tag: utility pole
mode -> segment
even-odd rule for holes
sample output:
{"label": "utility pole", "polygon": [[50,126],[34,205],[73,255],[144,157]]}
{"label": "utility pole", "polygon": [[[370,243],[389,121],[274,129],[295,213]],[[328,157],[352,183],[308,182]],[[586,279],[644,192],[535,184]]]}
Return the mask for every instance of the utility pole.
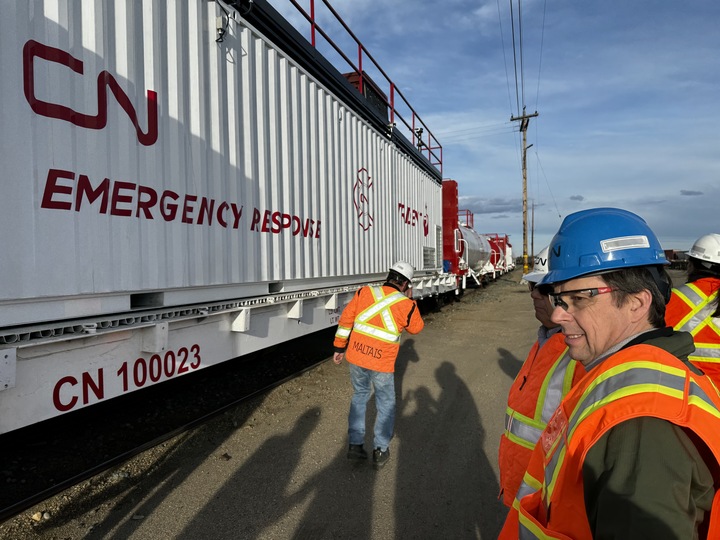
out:
{"label": "utility pole", "polygon": [[530,144],[528,147],[526,134],[530,118],[539,116],[537,111],[531,114],[525,114],[523,107],[523,115],[517,117],[511,116],[511,121],[521,121],[520,130],[523,136],[523,152],[522,163],[523,185],[523,273],[527,273],[529,269],[528,262],[528,242],[527,237],[528,233],[527,220],[527,175],[526,156],[527,150],[534,145]]}
{"label": "utility pole", "polygon": [[[534,247],[534,219],[535,203],[533,198],[532,202],[531,223],[531,245],[530,254],[534,257],[535,254]],[[533,269],[534,267],[534,259],[533,257]]]}

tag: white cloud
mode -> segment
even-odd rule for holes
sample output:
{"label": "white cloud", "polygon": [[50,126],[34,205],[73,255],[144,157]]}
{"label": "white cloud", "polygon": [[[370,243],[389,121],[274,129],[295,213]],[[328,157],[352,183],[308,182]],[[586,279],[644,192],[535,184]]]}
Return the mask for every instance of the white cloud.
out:
{"label": "white cloud", "polygon": [[713,0],[669,2],[611,0],[601,3],[529,0],[523,3],[523,84],[516,89],[508,3],[487,0],[412,1],[335,0],[334,5],[443,144],[443,174],[458,181],[460,192],[477,213],[476,229],[510,233],[516,248],[522,245],[522,152],[517,122],[510,122],[510,116],[518,113],[517,100],[523,98],[529,112],[538,111],[528,130],[528,197],[535,203],[534,232],[536,251],[546,245],[567,213],[596,206],[618,206],[638,213],[652,225],[665,248],[686,249],[696,238],[710,231],[720,232],[719,192],[720,168],[717,137],[720,109],[716,104],[720,78],[718,67],[720,4]]}

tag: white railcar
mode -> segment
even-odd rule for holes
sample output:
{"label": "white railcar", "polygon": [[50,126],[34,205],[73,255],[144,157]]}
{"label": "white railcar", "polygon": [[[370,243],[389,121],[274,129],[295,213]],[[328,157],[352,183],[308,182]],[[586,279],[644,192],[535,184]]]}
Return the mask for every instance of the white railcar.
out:
{"label": "white railcar", "polygon": [[29,1],[6,3],[0,22],[0,95],[4,113],[0,128],[3,195],[0,199],[0,233],[4,247],[0,271],[0,434],[96,403],[334,325],[356,288],[383,278],[392,262],[404,259],[417,269],[414,291],[417,297],[453,291],[457,279],[443,272],[441,172],[410,140],[372,111],[361,94],[263,0],[254,0],[251,11],[239,13],[226,4],[204,0]]}

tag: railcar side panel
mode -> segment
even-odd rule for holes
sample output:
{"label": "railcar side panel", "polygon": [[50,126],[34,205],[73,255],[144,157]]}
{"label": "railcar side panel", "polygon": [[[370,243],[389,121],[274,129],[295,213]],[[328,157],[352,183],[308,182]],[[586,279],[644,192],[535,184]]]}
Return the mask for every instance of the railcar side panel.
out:
{"label": "railcar side panel", "polygon": [[[439,249],[429,231],[442,224],[437,180],[412,164],[393,144],[242,20],[232,21],[223,43],[214,42],[218,4],[200,0],[184,2],[170,0],[59,3],[36,1],[9,4],[0,23],[4,70],[2,140],[12,142],[2,150],[7,179],[0,205],[3,245],[12,246],[12,255],[0,258],[1,297],[0,326],[122,311],[161,298],[147,293],[174,290],[174,302],[186,302],[180,291],[192,291],[193,298],[216,300],[293,287],[293,281],[313,282],[318,286],[357,282],[382,273],[399,257],[424,270],[423,249]],[[40,301],[44,309],[32,309]]]}
{"label": "railcar side panel", "polygon": [[391,263],[403,258],[417,268],[414,295],[420,297],[455,290],[455,276],[442,274],[441,238],[442,216],[439,174],[422,165],[391,132],[379,130],[356,104],[320,81],[307,67],[287,54],[235,12],[222,42],[216,42],[218,17],[225,14],[217,2],[203,0],[31,1],[7,3],[0,19],[0,85],[3,192],[0,203],[0,350],[0,434],[332,326],[358,286],[383,279]]}

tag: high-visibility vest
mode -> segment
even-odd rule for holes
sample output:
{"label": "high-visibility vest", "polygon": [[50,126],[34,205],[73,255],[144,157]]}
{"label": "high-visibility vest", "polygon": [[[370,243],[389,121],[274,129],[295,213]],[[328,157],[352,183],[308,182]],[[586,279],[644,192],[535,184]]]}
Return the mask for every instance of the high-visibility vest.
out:
{"label": "high-visibility vest", "polygon": [[542,346],[536,341],[509,390],[505,421],[505,430],[500,440],[499,453],[500,489],[503,501],[507,506],[511,506],[521,482],[536,443],[559,404],[574,384],[587,374],[581,364],[571,359],[562,332],[556,332]]}
{"label": "high-visibility vest", "polygon": [[671,299],[666,308],[665,320],[667,325],[672,327],[676,330],[686,331],[692,334],[696,349],[688,359],[696,365],[720,387],[720,322],[718,318],[713,319],[712,314],[716,308],[715,300],[720,288],[720,279],[714,278],[703,278],[673,289]]}
{"label": "high-visibility vest", "polygon": [[[664,419],[691,432],[706,444],[711,454],[708,467],[716,471],[720,460],[720,396],[708,378],[694,373],[673,355],[657,347],[641,344],[620,351],[597,366],[572,389],[549,422],[534,451],[527,471],[499,538],[506,539],[558,539],[592,540],[592,535],[586,513],[582,470],[584,458],[593,444],[613,427],[629,419],[646,416]],[[716,491],[709,519],[709,538],[720,538],[720,491]]]}
{"label": "high-visibility vest", "polygon": [[393,287],[386,286],[367,286],[360,289],[342,313],[335,336],[334,347],[346,350],[346,359],[350,362],[365,368],[383,372],[392,372],[399,348],[400,337],[403,329],[414,334],[419,332],[424,326],[415,302]]}

